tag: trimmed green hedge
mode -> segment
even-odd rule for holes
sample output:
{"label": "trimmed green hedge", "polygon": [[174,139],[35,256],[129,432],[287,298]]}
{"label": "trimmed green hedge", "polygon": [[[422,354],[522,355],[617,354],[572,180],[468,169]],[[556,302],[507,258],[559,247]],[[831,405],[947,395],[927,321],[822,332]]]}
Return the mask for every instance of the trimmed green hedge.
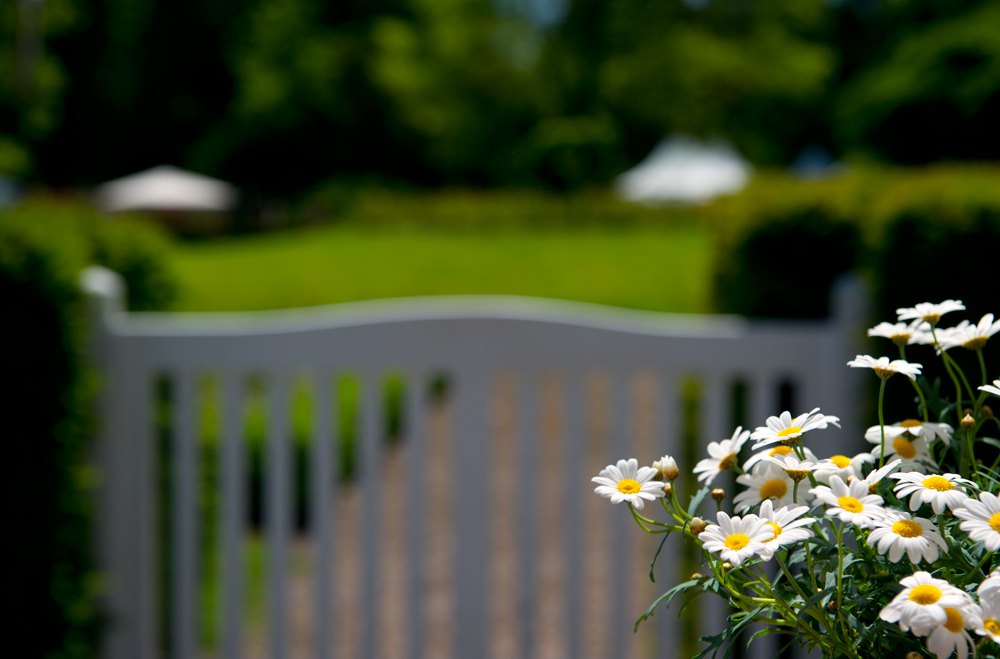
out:
{"label": "trimmed green hedge", "polygon": [[5,596],[9,616],[5,641],[10,656],[62,658],[94,656],[102,621],[94,600],[102,588],[92,564],[92,489],[95,478],[86,461],[93,421],[88,414],[97,379],[82,365],[84,301],[76,283],[80,270],[90,263],[102,264],[123,274],[129,286],[129,307],[135,309],[156,309],[168,306],[175,291],[165,255],[170,244],[159,231],[135,218],[108,219],[79,204],[43,201],[0,212],[0,294],[4,307],[0,333],[4,348],[0,360],[3,375],[0,396],[4,403],[8,470],[3,482],[10,517],[6,520],[10,557]]}

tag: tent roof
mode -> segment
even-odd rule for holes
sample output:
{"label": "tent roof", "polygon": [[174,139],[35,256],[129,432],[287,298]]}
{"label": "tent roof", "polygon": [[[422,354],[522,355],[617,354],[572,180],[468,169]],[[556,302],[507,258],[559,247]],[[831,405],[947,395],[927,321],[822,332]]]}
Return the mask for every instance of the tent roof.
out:
{"label": "tent roof", "polygon": [[97,204],[102,210],[110,212],[130,211],[233,211],[237,206],[238,194],[235,186],[226,182],[171,166],[161,165],[148,170],[110,181],[98,186],[96,193]]}
{"label": "tent roof", "polygon": [[686,136],[674,136],[662,140],[642,162],[616,179],[615,186],[618,195],[628,201],[652,204],[669,202],[692,203],[705,203],[720,195],[737,193],[747,184],[754,169],[731,145],[718,140],[704,143]]}

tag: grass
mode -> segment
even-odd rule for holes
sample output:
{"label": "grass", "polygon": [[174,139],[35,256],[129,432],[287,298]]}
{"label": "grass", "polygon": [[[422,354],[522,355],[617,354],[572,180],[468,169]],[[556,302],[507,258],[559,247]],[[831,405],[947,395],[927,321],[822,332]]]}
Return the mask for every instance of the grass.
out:
{"label": "grass", "polygon": [[510,294],[569,299],[639,309],[679,312],[706,312],[710,311],[711,235],[707,229],[691,225],[627,230],[595,229],[537,233],[462,233],[405,229],[366,230],[353,227],[312,227],[262,235],[236,237],[183,244],[177,249],[174,265],[181,282],[181,297],[175,309],[185,311],[233,311],[299,307],[368,299],[423,295],[472,294]]}

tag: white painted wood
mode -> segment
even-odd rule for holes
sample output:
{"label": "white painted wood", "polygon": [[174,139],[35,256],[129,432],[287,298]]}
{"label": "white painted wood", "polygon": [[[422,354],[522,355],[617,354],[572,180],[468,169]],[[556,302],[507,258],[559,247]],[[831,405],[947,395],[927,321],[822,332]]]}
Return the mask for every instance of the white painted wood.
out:
{"label": "white painted wood", "polygon": [[[719,442],[732,436],[731,415],[729,400],[731,381],[721,369],[702,373],[700,385],[700,414],[701,430],[699,455],[707,455],[706,447],[709,442]],[[699,607],[700,636],[704,637],[718,634],[726,628],[729,613],[719,598],[701,596],[698,601]],[[715,522],[717,505],[713,498],[709,497],[702,504],[700,510],[702,518],[709,522]],[[728,500],[732,500],[734,489],[733,480],[730,474],[721,474],[712,485],[726,489]]]}
{"label": "white painted wood", "polygon": [[565,435],[563,439],[563,471],[564,503],[566,513],[566,534],[562,551],[567,561],[566,611],[567,619],[567,658],[581,657],[583,627],[581,613],[581,584],[583,580],[583,554],[586,523],[583,507],[588,497],[593,496],[591,483],[585,473],[586,438],[585,433],[583,395],[583,381],[578,373],[570,373],[565,383]]}
{"label": "white painted wood", "polygon": [[171,452],[173,477],[171,486],[173,547],[172,552],[172,655],[178,659],[191,659],[195,656],[197,639],[198,584],[197,579],[199,561],[198,540],[198,497],[200,478],[196,407],[196,384],[193,371],[185,368],[173,371],[172,432]]}
{"label": "white painted wood", "polygon": [[318,659],[331,659],[335,639],[332,633],[333,612],[331,594],[331,558],[333,554],[335,522],[332,518],[334,489],[334,441],[336,436],[339,445],[339,431],[335,436],[332,428],[338,428],[337,420],[339,416],[333,404],[330,374],[321,372],[315,379],[312,391],[313,429],[310,460],[311,496],[309,511],[309,522],[316,542],[315,561],[317,568],[314,577],[316,624],[315,633],[316,655]]}
{"label": "white painted wood", "polygon": [[381,505],[379,465],[382,451],[383,419],[378,414],[383,408],[381,383],[374,372],[368,371],[361,376],[360,389],[360,400],[361,408],[359,432],[362,458],[356,463],[359,467],[364,497],[361,515],[362,552],[364,556],[364,577],[362,593],[363,621],[363,630],[360,656],[375,658],[381,656],[377,635],[378,623],[378,605],[380,558],[379,526],[381,522]]}
{"label": "white painted wood", "polygon": [[426,471],[425,445],[427,414],[427,373],[422,371],[410,371],[406,380],[404,418],[405,441],[408,453],[408,461],[411,468],[408,473],[409,483],[409,574],[408,605],[410,642],[407,647],[407,659],[423,659],[425,646],[423,602],[425,577],[424,550],[425,544],[426,486],[424,475]]}
{"label": "white painted wood", "polygon": [[488,490],[483,477],[489,454],[487,447],[488,429],[486,415],[490,389],[484,369],[467,367],[455,372],[455,430],[453,438],[456,494],[453,503],[456,542],[455,561],[456,628],[455,657],[485,657],[487,653],[488,610],[486,602],[488,589],[487,564],[488,547],[485,523],[488,518]]}
{"label": "white painted wood", "polygon": [[221,378],[223,412],[222,449],[222,530],[221,534],[223,559],[221,571],[224,612],[223,623],[223,656],[227,659],[239,659],[242,653],[242,617],[243,611],[242,562],[242,546],[246,524],[245,485],[248,470],[246,464],[243,404],[243,381],[239,374],[230,371]]}
{"label": "white painted wood", "polygon": [[292,497],[291,492],[291,456],[289,400],[288,385],[285,374],[280,371],[270,371],[267,380],[267,413],[268,417],[267,450],[267,463],[264,470],[265,523],[267,532],[268,626],[269,651],[272,659],[282,659],[288,655],[288,598],[287,587],[288,551],[291,528]]}
{"label": "white painted wood", "polygon": [[[628,544],[617,546],[623,539],[628,537],[634,523],[626,507],[615,511],[612,524],[612,567],[611,572],[614,603],[612,610],[616,612],[612,634],[612,647],[616,657],[633,657],[632,627],[636,618],[636,600],[633,596],[632,584],[633,580],[631,554],[627,549]],[[621,456],[627,459],[637,457],[634,453],[633,429],[629,421],[630,408],[629,383],[620,372],[611,374],[610,415],[611,444],[614,456]]]}
{"label": "white painted wood", "polygon": [[[389,371],[404,371],[412,378],[407,397],[407,451],[418,466],[424,457],[424,380],[429,373],[444,372],[453,377],[455,414],[453,448],[456,544],[456,658],[485,656],[487,629],[487,491],[482,478],[489,454],[485,407],[493,377],[502,370],[527,378],[547,371],[569,377],[566,449],[567,492],[590,497],[590,474],[583,474],[583,374],[613,373],[613,438],[605,463],[632,456],[626,383],[637,371],[709,375],[702,421],[705,443],[730,436],[726,384],[738,375],[750,379],[751,429],[773,412],[775,383],[787,377],[801,384],[804,405],[820,404],[825,412],[842,416],[845,437],[860,428],[853,375],[844,363],[855,355],[866,296],[851,282],[837,284],[832,319],[819,322],[753,322],[733,317],[685,316],[610,309],[593,305],[506,297],[427,298],[350,304],[318,309],[244,314],[139,314],[122,312],[123,288],[115,275],[97,268],[82,278],[93,298],[94,355],[106,377],[99,452],[105,483],[101,497],[100,556],[109,577],[108,608],[114,621],[101,654],[107,659],[157,658],[155,515],[155,459],[152,408],[136,401],[158,372],[173,373],[179,386],[175,412],[174,531],[174,629],[167,630],[178,659],[190,657],[196,646],[197,503],[197,446],[195,442],[194,374],[210,371],[231,374],[268,373],[270,427],[265,467],[265,519],[268,541],[270,655],[275,659],[287,656],[286,575],[292,511],[290,424],[285,378],[305,368],[320,374],[363,373],[360,485],[377,502],[377,469],[382,433],[378,377]],[[335,459],[321,454],[337,446],[332,438],[336,422],[330,394],[317,397],[317,438],[313,450],[313,506],[317,547],[323,557],[337,550],[338,538],[330,504]],[[413,468],[410,502],[410,653],[419,658],[424,650],[421,601],[425,531],[424,469]],[[616,552],[612,572],[616,585],[615,654],[628,657],[634,616],[627,590],[634,569]],[[587,524],[580,507],[569,503],[568,518],[569,611],[579,611],[576,585]],[[232,558],[234,501],[245,507],[246,488],[228,489],[234,457],[227,382],[224,550]],[[362,656],[377,657],[375,561],[370,561],[364,575]],[[677,394],[664,387],[664,452],[678,454]],[[230,659],[236,654],[238,617],[227,604],[225,654]],[[625,509],[609,510],[617,538],[634,531]],[[224,577],[227,602],[240,598],[239,581],[229,575],[234,561],[228,561]],[[331,596],[316,588],[316,611],[330,625]],[[572,656],[579,656],[579,620],[570,624]],[[335,645],[322,635],[317,654],[326,659]],[[362,529],[365,542],[377,543],[376,528]],[[666,640],[672,615],[661,616],[661,635]],[[329,584],[328,565],[317,573],[318,584]]]}
{"label": "white painted wood", "polygon": [[536,490],[539,477],[538,461],[539,423],[539,394],[538,381],[533,373],[525,376],[519,384],[519,392],[517,408],[519,463],[517,478],[518,486],[518,526],[520,541],[518,558],[520,565],[520,601],[519,612],[522,648],[521,657],[528,659],[536,655],[536,636],[535,621],[537,616],[538,530],[537,500],[533,494]]}
{"label": "white painted wood", "polygon": [[[659,451],[655,458],[669,455],[680,461],[682,452],[681,435],[681,401],[677,378],[668,372],[661,376],[659,384],[657,433],[658,437],[657,447]],[[689,575],[682,575],[678,567],[682,558],[680,548],[685,539],[675,532],[665,542],[658,559],[655,574],[659,593],[665,591],[677,583],[687,579]],[[677,647],[681,632],[677,616],[680,607],[680,603],[675,603],[669,608],[659,606],[655,614],[654,622],[658,630],[659,657],[671,656]],[[661,518],[673,523],[673,519]]]}

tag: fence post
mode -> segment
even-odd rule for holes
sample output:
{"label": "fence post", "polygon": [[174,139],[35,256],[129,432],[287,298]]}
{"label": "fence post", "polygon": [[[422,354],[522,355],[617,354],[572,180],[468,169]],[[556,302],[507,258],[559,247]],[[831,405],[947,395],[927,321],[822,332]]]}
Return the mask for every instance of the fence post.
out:
{"label": "fence post", "polygon": [[[830,293],[831,322],[834,335],[833,347],[829,356],[829,368],[831,373],[836,374],[834,381],[838,384],[836,393],[838,400],[830,402],[829,413],[840,415],[842,429],[838,434],[845,438],[845,451],[854,449],[858,452],[867,450],[868,446],[863,440],[865,403],[867,391],[865,384],[865,374],[856,369],[849,368],[846,364],[858,354],[868,353],[866,329],[871,319],[872,301],[867,285],[861,277],[851,272],[838,277],[833,283]],[[824,412],[828,406],[823,402]]]}
{"label": "fence post", "polygon": [[120,275],[99,265],[83,269],[79,277],[79,286],[88,298],[87,352],[99,379],[99,393],[96,401],[97,419],[96,435],[93,447],[93,462],[100,475],[96,501],[95,560],[106,584],[101,603],[108,620],[100,646],[100,658],[105,659],[126,659],[148,656],[142,647],[140,612],[146,610],[141,599],[139,546],[132,502],[137,494],[131,488],[135,466],[132,460],[135,441],[129,442],[121,402],[125,364],[121,346],[113,337],[112,325],[116,315],[125,310],[125,284]]}

